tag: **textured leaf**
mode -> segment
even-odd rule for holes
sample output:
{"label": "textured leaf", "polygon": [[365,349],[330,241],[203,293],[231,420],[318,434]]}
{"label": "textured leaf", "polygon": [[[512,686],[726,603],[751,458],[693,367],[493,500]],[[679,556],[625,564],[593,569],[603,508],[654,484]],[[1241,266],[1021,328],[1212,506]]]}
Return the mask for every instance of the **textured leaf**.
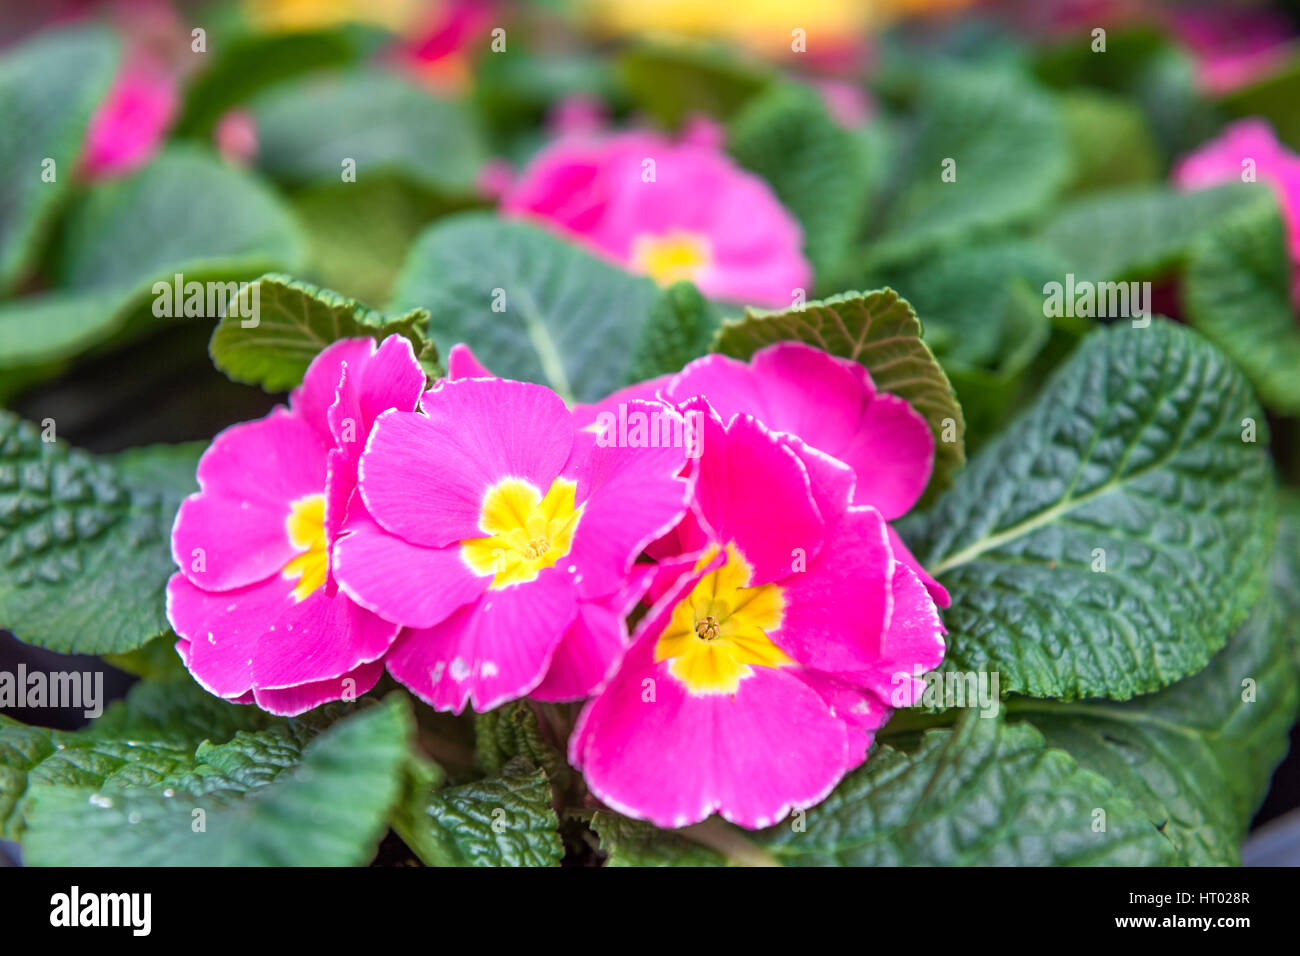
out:
{"label": "textured leaf", "polygon": [[422,235],[411,251],[397,284],[392,311],[423,307],[431,313],[429,331],[443,352],[457,342],[469,343],[482,363],[503,377],[546,384],[567,399],[590,402],[602,398],[625,383],[631,360],[626,343],[636,341],[657,293],[650,279],[635,277],[534,226],[518,222],[503,222],[485,214],[466,214],[439,221]]}
{"label": "textured leaf", "polygon": [[[0,168],[6,172],[0,180],[0,294],[9,291],[31,264],[43,235],[74,179],[86,129],[95,106],[105,96],[117,65],[117,46],[109,30],[80,26],[43,33],[0,56],[0,116],[5,117],[0,133]],[[43,180],[43,164],[46,159],[54,160],[54,182]]]}
{"label": "textured leaf", "polygon": [[[1245,617],[1261,592],[1272,529],[1273,495],[1265,422],[1244,378],[1215,348],[1184,327],[1157,320],[1146,328],[1119,326],[1093,333],[1045,387],[1032,406],[976,457],[934,508],[900,528],[923,564],[950,590],[953,606],[943,615],[950,635],[946,669],[1000,672],[1001,690],[1041,697],[1101,696],[1122,699],[1155,690],[1200,670]],[[1243,419],[1258,423],[1258,443],[1243,442]]]}
{"label": "textured leaf", "polygon": [[766,179],[782,202],[798,219],[804,233],[804,249],[820,281],[837,269],[864,222],[873,178],[870,154],[864,141],[832,120],[820,96],[812,89],[793,85],[774,86],[750,102],[730,124],[728,149],[742,165]]}
{"label": "textured leaf", "polygon": [[[969,710],[954,729],[927,732],[916,751],[908,755],[882,744],[864,767],[847,778],[825,802],[808,811],[803,833],[788,824],[764,831],[756,842],[785,865],[1166,865],[1173,861],[1173,847],[1131,801],[1100,776],[1077,765],[1067,753],[1045,747],[1041,734],[1026,725],[1007,725]],[[1105,810],[1105,831],[1094,831],[1095,810]]]}
{"label": "textured leaf", "polygon": [[396,174],[434,190],[452,193],[472,192],[479,168],[488,154],[470,115],[459,105],[439,99],[400,78],[388,74],[359,72],[326,77],[314,76],[276,88],[260,98],[252,105],[258,128],[257,167],[276,179],[293,184],[342,180],[344,159],[354,160],[357,182],[377,174]]}
{"label": "textured leaf", "polygon": [[[284,391],[300,383],[312,359],[329,344],[340,339],[368,335],[380,341],[392,333],[407,336],[421,362],[436,368],[437,354],[421,330],[429,315],[419,308],[401,316],[388,317],[357,302],[284,275],[268,274],[240,290],[214,331],[209,349],[215,365],[234,381],[260,385],[269,391]],[[250,312],[255,295],[257,299],[257,325],[245,328]]]}
{"label": "textured leaf", "polygon": [[[921,325],[910,305],[891,289],[862,293],[849,293],[806,304],[803,308],[772,313],[748,308],[744,318],[723,323],[715,344],[716,351],[745,360],[761,347],[782,340],[797,340],[813,345],[833,354],[859,362],[868,369],[878,390],[899,395],[926,417],[936,439],[936,455],[930,490],[944,487],[964,461],[962,413],[946,376],[923,339]],[[945,421],[952,421],[955,441],[944,441]]]}
{"label": "textured leaf", "polygon": [[601,851],[606,855],[605,866],[614,867],[638,866],[724,866],[728,861],[723,855],[688,839],[675,831],[663,830],[643,821],[630,819],[609,811],[594,812],[589,825],[599,835]]}
{"label": "textured leaf", "polygon": [[1284,225],[1272,194],[1265,185],[1258,189],[1254,201],[1220,220],[1193,246],[1183,280],[1182,295],[1186,319],[1242,367],[1266,405],[1288,414],[1300,414],[1300,324],[1292,300],[1292,267]]}
{"label": "textured leaf", "polygon": [[678,371],[688,362],[705,354],[712,343],[719,324],[718,312],[691,282],[682,281],[662,290],[650,309],[633,357],[633,363],[627,375],[628,382],[637,382]]}
{"label": "textured leaf", "polygon": [[[1065,186],[1070,170],[1065,127],[1055,105],[1047,94],[1028,81],[1008,72],[946,69],[931,74],[924,83],[919,104],[920,125],[910,150],[900,157],[902,172],[869,255],[878,263],[915,257],[931,247],[950,244],[974,233],[1019,223],[1036,214]],[[955,160],[955,181],[943,181],[944,161]]]}
{"label": "textured leaf", "polygon": [[104,653],[129,651],[168,629],[163,610],[163,587],[174,567],[170,552],[170,530],[181,499],[192,489],[199,447],[195,444],[137,449],[112,459],[97,459],[59,443],[42,441],[40,428],[0,410],[0,606],[0,623],[23,641],[65,653]]}
{"label": "textured leaf", "polygon": [[[224,745],[199,744],[189,768],[169,775],[152,787],[72,787],[32,784],[26,802],[25,858],[33,865],[300,866],[359,865],[369,861],[384,831],[387,814],[399,795],[413,724],[406,698],[396,694],[377,706],[363,709],[321,733],[322,716],[293,720],[260,732],[240,732]],[[196,810],[202,810],[206,829],[196,832]]]}
{"label": "textured leaf", "polygon": [[65,358],[105,340],[135,316],[150,317],[155,281],[172,284],[178,272],[186,283],[251,279],[273,268],[297,268],[304,256],[303,240],[292,217],[278,198],[254,179],[196,150],[172,149],[133,176],[96,187],[69,217],[60,268],[61,289],[0,304],[0,367],[22,366]]}
{"label": "textured leaf", "polygon": [[1116,281],[1154,277],[1183,265],[1194,240],[1225,215],[1251,198],[1248,189],[1238,184],[1190,193],[1178,193],[1167,187],[1130,187],[1094,194],[1063,207],[1039,234],[1043,245],[1060,257],[1079,280]]}
{"label": "textured leaf", "polygon": [[193,765],[195,748],[204,741],[226,742],[240,730],[260,730],[283,723],[256,708],[236,705],[204,692],[187,673],[165,681],[135,683],[125,700],[114,702],[87,730],[68,732],[34,727],[0,716],[0,835],[18,840],[22,829],[21,813],[16,812],[30,785],[89,787],[153,786]]}
{"label": "textured leaf", "polygon": [[409,794],[398,809],[393,826],[410,848],[429,866],[557,866],[563,854],[556,815],[551,806],[551,790],[545,772],[520,757],[504,766],[499,776],[431,792],[426,788]]}
{"label": "textured leaf", "polygon": [[567,788],[571,773],[565,756],[543,732],[534,707],[556,705],[534,704],[520,700],[475,716],[475,761],[481,770],[490,775],[498,774],[513,759],[522,757],[543,770],[553,786],[562,791]]}
{"label": "textured leaf", "polygon": [[1014,699],[1007,705],[1015,716],[1038,727],[1051,745],[1067,751],[1083,766],[1095,770],[1132,797],[1177,846],[1182,859],[1193,865],[1239,865],[1241,845],[1251,818],[1267,790],[1273,769],[1285,754],[1300,695],[1277,603],[1267,598],[1203,671],[1162,691],[1123,702],[1089,701],[1065,703]]}

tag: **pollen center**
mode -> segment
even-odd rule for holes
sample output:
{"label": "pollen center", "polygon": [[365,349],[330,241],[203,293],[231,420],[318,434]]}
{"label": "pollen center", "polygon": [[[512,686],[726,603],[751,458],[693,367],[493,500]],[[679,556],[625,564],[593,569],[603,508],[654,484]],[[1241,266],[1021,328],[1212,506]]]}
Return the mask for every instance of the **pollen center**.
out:
{"label": "pollen center", "polygon": [[[751,673],[751,666],[775,667],[794,663],[766,634],[781,625],[785,601],[780,587],[771,583],[749,588],[752,569],[732,543],[728,545],[726,563],[706,576],[674,608],[670,621],[655,645],[655,661],[670,660],[669,671],[694,695],[736,693],[741,679]],[[717,554],[716,546],[697,563],[698,570]]]}
{"label": "pollen center", "polygon": [[693,279],[711,262],[711,251],[707,238],[688,232],[675,231],[659,235],[641,234],[636,237],[633,243],[632,255],[634,267],[639,271],[648,275],[661,285],[670,285],[677,281]]}
{"label": "pollen center", "polygon": [[290,579],[297,578],[298,582],[292,592],[295,600],[302,601],[313,593],[325,583],[327,567],[324,516],[325,500],[322,494],[307,495],[291,503],[290,510],[285,522],[287,534],[294,547],[303,551],[285,565],[282,572],[283,577]]}
{"label": "pollen center", "polygon": [[582,508],[575,506],[576,483],[565,479],[556,478],[544,496],[535,486],[521,479],[507,478],[488,489],[483,502],[479,525],[488,536],[462,540],[461,545],[463,560],[477,573],[494,575],[490,587],[497,589],[534,580],[543,569],[553,566],[570,551]]}

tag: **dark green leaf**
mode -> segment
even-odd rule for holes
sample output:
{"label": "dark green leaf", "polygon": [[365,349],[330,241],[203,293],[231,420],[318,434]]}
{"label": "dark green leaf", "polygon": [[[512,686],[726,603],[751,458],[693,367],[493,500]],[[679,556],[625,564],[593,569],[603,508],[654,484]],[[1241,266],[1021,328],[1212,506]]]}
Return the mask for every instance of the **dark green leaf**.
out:
{"label": "dark green leaf", "polygon": [[[1001,689],[1041,697],[1099,696],[1123,699],[1155,690],[1200,670],[1246,615],[1261,593],[1272,531],[1273,491],[1265,422],[1246,381],[1225,357],[1195,333],[1163,320],[1144,328],[1114,327],[1092,334],[1002,437],[981,451],[934,508],[900,528],[924,565],[949,588],[953,601],[944,618],[950,633],[946,669],[1000,672]],[[1249,442],[1248,418],[1259,428],[1256,443]]]}

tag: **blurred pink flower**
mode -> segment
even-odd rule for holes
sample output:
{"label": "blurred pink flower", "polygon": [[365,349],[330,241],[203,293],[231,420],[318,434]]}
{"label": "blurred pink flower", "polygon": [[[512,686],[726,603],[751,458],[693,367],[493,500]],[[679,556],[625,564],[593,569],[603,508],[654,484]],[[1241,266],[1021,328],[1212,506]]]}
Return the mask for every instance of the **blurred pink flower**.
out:
{"label": "blurred pink flower", "polygon": [[694,123],[676,140],[654,131],[634,130],[600,136],[569,136],[558,139],[538,153],[501,200],[505,215],[540,220],[632,271],[647,275],[664,285],[683,279],[695,282],[707,295],[735,302],[772,307],[789,305],[796,289],[808,289],[813,275],[802,251],[802,230],[764,180],[740,168],[720,148],[720,135],[714,123]]}
{"label": "blurred pink flower", "polygon": [[249,110],[235,109],[225,113],[218,122],[214,132],[214,141],[219,153],[229,163],[241,166],[250,164],[258,150],[258,138],[255,116]]}
{"label": "blurred pink flower", "polygon": [[97,179],[125,174],[147,163],[158,150],[176,113],[179,97],[175,75],[160,61],[146,55],[137,55],[121,70],[108,94],[91,119],[83,159],[83,167],[87,175]]}

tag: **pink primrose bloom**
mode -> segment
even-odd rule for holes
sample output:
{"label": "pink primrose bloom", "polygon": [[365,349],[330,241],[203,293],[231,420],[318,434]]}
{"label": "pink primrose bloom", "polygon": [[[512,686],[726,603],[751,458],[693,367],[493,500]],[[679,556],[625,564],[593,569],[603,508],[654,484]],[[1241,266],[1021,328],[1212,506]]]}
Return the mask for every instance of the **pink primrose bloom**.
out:
{"label": "pink primrose bloom", "polygon": [[167,583],[167,616],[180,639],[176,649],[195,679],[213,694],[285,715],[297,714],[328,701],[363,694],[375,685],[399,628],[337,592],[330,552],[354,497],[357,462],[374,420],[387,409],[414,410],[426,380],[407,339],[392,335],[379,345],[369,338],[337,341],[315,358],[289,402],[262,419],[231,426],[216,437],[197,465],[200,490],[181,503],[172,532],[172,554],[180,569]]}
{"label": "pink primrose bloom", "polygon": [[923,582],[893,554],[886,520],[874,506],[853,505],[853,470],[787,433],[774,432],[748,414],[735,415],[728,424],[700,397],[684,402],[681,411],[700,415],[704,454],[697,462],[689,533],[677,539],[692,548],[679,563],[680,576],[642,621],[618,670],[580,716],[569,744],[569,758],[598,798],[621,813],[668,827],[688,826],[716,812],[742,826],[758,829],[825,798],[846,772],[861,763],[891,707],[911,705],[925,687],[920,675],[942,662],[944,629]]}
{"label": "pink primrose bloom", "polygon": [[[496,378],[443,379],[422,397],[420,412],[391,411],[379,416],[360,461],[359,501],[354,500],[333,555],[340,586],[357,604],[405,627],[386,659],[388,672],[435,708],[460,712],[469,703],[479,712],[528,694],[541,699],[578,699],[588,695],[613,670],[627,640],[622,619],[643,594],[649,575],[632,564],[648,544],[674,526],[686,511],[691,485],[680,474],[686,461],[686,443],[618,447],[579,427],[561,399],[546,387]],[[635,411],[664,424],[666,432],[683,435],[683,417],[660,403],[638,403]],[[452,356],[453,368],[464,369],[465,356]]]}
{"label": "pink primrose bloom", "polygon": [[740,168],[697,127],[678,141],[650,131],[630,131],[595,137],[565,136],[543,149],[502,197],[501,208],[506,215],[538,220],[633,272],[649,275],[662,285],[689,279],[711,298],[769,307],[789,305],[798,289],[806,290],[812,282],[811,267],[802,252],[802,229],[763,179]]}

